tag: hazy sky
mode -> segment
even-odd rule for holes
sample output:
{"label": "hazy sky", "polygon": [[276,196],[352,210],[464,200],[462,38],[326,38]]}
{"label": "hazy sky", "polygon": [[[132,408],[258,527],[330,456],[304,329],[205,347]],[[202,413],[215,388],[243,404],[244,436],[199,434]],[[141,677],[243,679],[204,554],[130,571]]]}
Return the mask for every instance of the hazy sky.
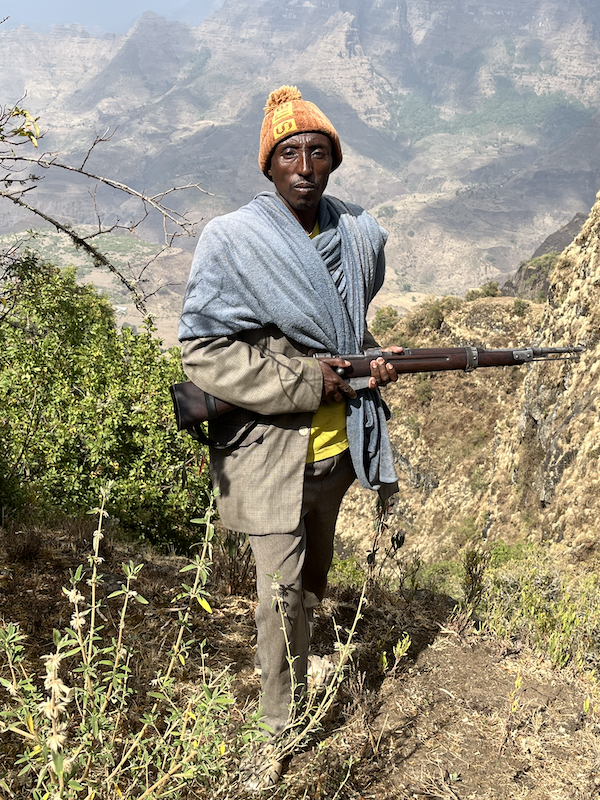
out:
{"label": "hazy sky", "polygon": [[197,24],[215,7],[221,4],[222,0],[142,0],[75,0],[0,0],[0,19],[8,16],[9,20],[1,27],[5,30],[23,24],[37,30],[50,30],[55,24],[81,24],[93,33],[110,32],[122,33],[128,30],[138,17],[146,11],[150,10],[163,16]]}

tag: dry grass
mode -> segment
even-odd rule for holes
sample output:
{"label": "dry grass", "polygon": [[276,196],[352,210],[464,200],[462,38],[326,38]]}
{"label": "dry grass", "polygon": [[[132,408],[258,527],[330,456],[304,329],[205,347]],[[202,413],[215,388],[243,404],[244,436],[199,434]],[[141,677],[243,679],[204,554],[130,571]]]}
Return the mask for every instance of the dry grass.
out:
{"label": "dry grass", "polygon": [[[483,632],[472,623],[452,615],[454,601],[442,594],[418,589],[413,597],[373,586],[358,629],[353,665],[319,734],[291,759],[281,784],[268,797],[293,800],[377,800],[396,799],[485,800],[590,800],[598,797],[600,782],[600,732],[596,712],[596,689],[593,681],[571,667],[559,671],[526,643]],[[52,629],[63,623],[70,611],[60,590],[81,558],[76,531],[40,531],[41,547],[34,561],[10,560],[5,548],[2,563],[9,564],[12,577],[3,586],[0,609],[2,619],[19,621],[27,632],[30,663],[39,672],[38,656],[48,650]],[[253,673],[255,598],[231,593],[224,580],[211,586],[212,615],[200,613],[191,620],[192,634],[198,642],[205,640],[209,665],[217,669],[228,666],[232,676],[231,742],[237,729],[257,709],[259,684]],[[145,563],[137,588],[150,602],[132,609],[130,644],[137,652],[133,679],[137,692],[137,713],[142,714],[149,679],[160,654],[167,646],[176,613],[174,601],[183,560],[145,552],[136,556],[128,547],[114,542],[104,568],[106,595],[118,584],[118,563],[131,556]],[[315,645],[317,652],[331,652],[335,638],[332,621],[349,628],[357,610],[358,590],[333,588],[318,615]],[[186,798],[236,800],[245,796],[237,784],[236,752],[227,752],[229,778],[210,788],[189,785]],[[394,672],[382,670],[382,653],[386,652],[391,666],[393,647],[406,631],[413,642],[408,656]],[[191,654],[177,676],[182,696],[200,679],[201,666]],[[11,742],[3,735],[4,765],[11,752]]]}

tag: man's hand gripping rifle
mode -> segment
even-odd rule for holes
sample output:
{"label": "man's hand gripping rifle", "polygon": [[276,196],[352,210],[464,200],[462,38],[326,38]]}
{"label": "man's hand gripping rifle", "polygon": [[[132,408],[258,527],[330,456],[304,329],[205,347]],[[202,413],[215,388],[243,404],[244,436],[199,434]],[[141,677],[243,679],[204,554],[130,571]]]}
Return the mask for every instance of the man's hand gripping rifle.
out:
{"label": "man's hand gripping rifle", "polygon": [[[317,358],[334,358],[345,361],[346,365],[333,367],[336,373],[354,390],[368,388],[371,375],[371,362],[382,357],[386,364],[391,364],[399,374],[461,370],[468,372],[484,367],[515,366],[541,361],[571,360],[577,359],[584,348],[580,346],[572,346],[547,348],[535,347],[489,350],[469,346],[454,348],[405,349],[400,353],[377,349],[371,349],[358,354],[334,356],[330,354],[318,354]],[[172,384],[171,389],[178,430],[188,430],[229,411],[234,410],[234,406],[208,394],[191,382]]]}

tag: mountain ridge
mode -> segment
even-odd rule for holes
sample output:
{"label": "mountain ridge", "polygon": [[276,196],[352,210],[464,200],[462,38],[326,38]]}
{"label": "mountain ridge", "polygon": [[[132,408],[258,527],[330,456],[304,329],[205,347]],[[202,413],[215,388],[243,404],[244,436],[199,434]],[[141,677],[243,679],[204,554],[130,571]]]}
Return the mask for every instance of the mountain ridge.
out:
{"label": "mountain ridge", "polygon": [[[389,292],[408,282],[423,291],[462,292],[489,279],[503,280],[550,233],[593,204],[600,177],[596,106],[600,107],[599,15],[591,0],[579,0],[566,10],[552,0],[445,2],[433,6],[420,0],[391,1],[317,0],[313,2],[228,0],[196,28],[147,12],[124,37],[98,38],[79,30],[56,29],[51,35],[29,33],[20,29],[0,33],[0,96],[18,98],[30,75],[28,104],[47,129],[46,146],[77,161],[84,157],[94,131],[117,130],[110,142],[94,152],[91,163],[100,174],[118,173],[124,181],[152,191],[172,182],[198,182],[215,195],[178,201],[206,220],[249,201],[256,192],[272,187],[256,168],[257,140],[265,97],[279,83],[295,83],[332,118],[342,137],[346,159],[331,181],[329,191],[371,209],[391,232],[388,248]],[[84,205],[87,186],[47,181],[36,192],[40,207],[76,222],[89,222],[93,211]],[[0,208],[0,224],[4,230],[24,228],[22,214],[5,207]],[[107,214],[126,216],[127,202],[103,196]],[[148,228],[144,238],[159,237],[158,227]]]}

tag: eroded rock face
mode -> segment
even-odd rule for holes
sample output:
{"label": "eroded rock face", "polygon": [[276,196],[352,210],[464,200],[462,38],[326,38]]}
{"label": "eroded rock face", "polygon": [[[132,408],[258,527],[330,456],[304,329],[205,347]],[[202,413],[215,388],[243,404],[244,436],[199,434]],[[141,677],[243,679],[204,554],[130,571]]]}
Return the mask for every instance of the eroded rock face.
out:
{"label": "eroded rock face", "polygon": [[[523,368],[480,369],[471,374],[447,373],[429,377],[401,376],[398,385],[388,389],[386,397],[394,412],[390,425],[402,490],[388,520],[391,531],[405,532],[408,546],[417,547],[425,558],[439,560],[465,546],[488,540],[509,542],[522,539],[563,541],[588,554],[598,543],[597,523],[600,508],[600,198],[575,241],[563,252],[550,279],[550,301],[544,305],[501,297],[465,302],[447,315],[438,331],[420,330],[419,346],[457,346],[469,343],[497,349],[531,343],[543,346],[582,344],[587,348],[579,360],[532,364]],[[363,490],[353,489],[344,506],[339,529],[342,542],[367,550],[364,533],[373,517],[373,502]],[[405,319],[390,334],[388,344],[411,328]]]}
{"label": "eroded rock face", "polygon": [[521,263],[515,274],[502,287],[502,295],[531,299],[539,301],[547,298],[550,286],[550,276],[556,263],[558,255],[569,246],[581,230],[588,217],[578,212],[571,221],[549,236],[544,241],[536,250],[530,260]]}
{"label": "eroded rock face", "polygon": [[[599,481],[600,436],[598,369],[600,326],[600,202],[597,202],[580,234],[562,255],[552,276],[550,289],[551,301],[546,308],[541,322],[542,344],[548,345],[552,342],[582,344],[587,348],[578,362],[564,362],[560,365],[545,365],[536,370],[530,370],[524,382],[519,412],[521,419],[529,417],[535,421],[537,429],[531,443],[538,449],[531,459],[531,474],[533,485],[529,500],[541,527],[552,538],[563,537],[571,541],[590,539],[596,540],[596,522],[600,508]],[[508,437],[503,446],[505,456],[522,459],[530,455],[525,438]]]}

